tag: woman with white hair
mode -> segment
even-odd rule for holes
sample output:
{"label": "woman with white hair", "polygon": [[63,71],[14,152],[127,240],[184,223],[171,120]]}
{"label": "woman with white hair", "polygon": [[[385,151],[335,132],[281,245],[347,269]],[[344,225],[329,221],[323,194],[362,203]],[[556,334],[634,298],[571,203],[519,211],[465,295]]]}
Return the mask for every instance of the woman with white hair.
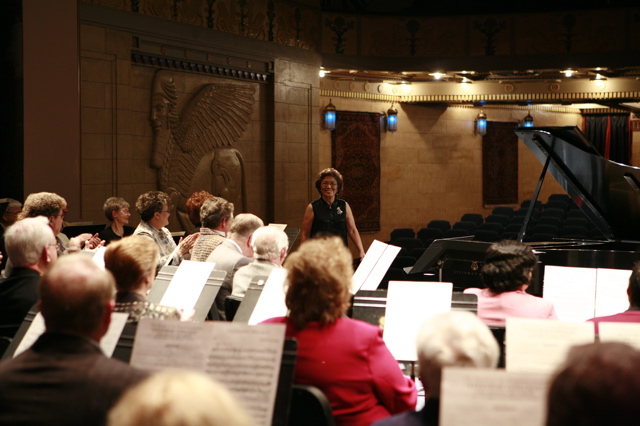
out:
{"label": "woman with white hair", "polygon": [[425,390],[425,405],[419,412],[408,412],[393,416],[375,423],[374,426],[437,426],[439,415],[439,403],[442,369],[446,367],[496,368],[499,357],[499,347],[489,328],[474,314],[464,311],[453,311],[445,313],[438,314],[424,322],[417,336],[416,343],[419,367],[419,376]]}

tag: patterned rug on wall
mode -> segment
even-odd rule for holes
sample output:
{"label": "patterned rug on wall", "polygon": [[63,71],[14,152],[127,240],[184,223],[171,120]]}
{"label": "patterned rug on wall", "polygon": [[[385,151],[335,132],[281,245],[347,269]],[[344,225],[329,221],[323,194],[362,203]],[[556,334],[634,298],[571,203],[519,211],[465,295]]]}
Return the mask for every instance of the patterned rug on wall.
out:
{"label": "patterned rug on wall", "polygon": [[518,123],[510,122],[498,122],[488,121],[487,126],[487,133],[482,139],[483,195],[483,205],[518,204],[518,139],[514,132]]}
{"label": "patterned rug on wall", "polygon": [[380,148],[381,114],[377,113],[337,111],[336,122],[336,128],[332,133],[332,165],[343,175],[344,183],[343,189],[339,197],[346,200],[352,209],[358,231],[380,231]]}

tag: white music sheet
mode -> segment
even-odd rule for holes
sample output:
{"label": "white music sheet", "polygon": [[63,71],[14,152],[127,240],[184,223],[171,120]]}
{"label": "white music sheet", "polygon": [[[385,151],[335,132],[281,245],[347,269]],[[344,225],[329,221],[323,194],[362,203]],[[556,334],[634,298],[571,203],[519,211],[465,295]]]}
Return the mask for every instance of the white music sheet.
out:
{"label": "white music sheet", "polygon": [[[100,347],[107,357],[111,357],[117,345],[117,343],[128,318],[128,314],[124,313],[112,312],[111,317],[111,322],[107,332],[100,342]],[[15,351],[13,357],[18,355],[32,346],[35,342],[46,330],[45,325],[44,318],[40,312],[38,312]]]}
{"label": "white music sheet", "polygon": [[95,263],[102,269],[103,269],[104,271],[105,267],[104,255],[106,251],[106,247],[102,246],[102,247],[97,248],[92,258]]}
{"label": "white music sheet", "polygon": [[271,223],[270,222],[268,226],[273,227],[281,231],[283,231],[285,230],[287,226],[286,224]]}
{"label": "white music sheet", "polygon": [[582,268],[551,266],[545,266],[543,298],[550,300],[553,304],[559,320],[568,321],[585,321],[594,317],[595,308],[596,284],[597,272],[595,268]]}
{"label": "white music sheet", "polygon": [[215,265],[209,262],[200,262],[183,260],[178,268],[160,302],[160,305],[169,306],[173,306],[185,312],[191,312],[194,308],[203,289]]}
{"label": "white music sheet", "polygon": [[248,324],[253,325],[257,324],[269,318],[286,316],[288,310],[285,303],[285,298],[286,292],[284,287],[288,271],[279,267],[278,269],[273,269],[262,289],[261,293],[250,318]]}
{"label": "white music sheet", "polygon": [[506,352],[506,369],[510,371],[539,372],[545,373],[553,371],[565,361],[568,351],[572,346],[595,342],[594,325],[589,322],[579,322],[537,319],[507,318],[505,342]]}
{"label": "white music sheet", "polygon": [[596,301],[594,317],[611,315],[625,311],[629,308],[629,301],[627,292],[631,270],[625,270],[602,268],[597,268]]}
{"label": "white music sheet", "polygon": [[357,293],[360,289],[365,290],[376,290],[381,281],[401,249],[400,247],[389,245],[375,239],[366,253],[364,258],[354,273],[352,285],[352,294]]}
{"label": "white music sheet", "polygon": [[546,394],[551,375],[542,373],[509,372],[502,370],[451,367],[444,369],[441,383],[440,426],[466,426],[472,424],[476,426],[544,426],[546,418]]}
{"label": "white music sheet", "polygon": [[415,341],[418,331],[425,320],[438,313],[451,311],[452,283],[430,282],[390,281],[387,294],[383,339],[396,360],[403,361],[413,361],[417,360]]}
{"label": "white music sheet", "polygon": [[245,324],[224,322],[187,323],[183,322],[142,319],[138,325],[130,365],[148,371],[156,371],[168,368],[182,368],[193,369],[207,374],[227,387],[240,400],[258,425],[270,425],[273,413],[282,356],[285,328],[284,324],[275,324],[252,326]]}
{"label": "white music sheet", "polygon": [[621,342],[626,343],[640,350],[640,323],[603,322],[600,322],[598,326],[599,330],[599,338],[601,342]]}

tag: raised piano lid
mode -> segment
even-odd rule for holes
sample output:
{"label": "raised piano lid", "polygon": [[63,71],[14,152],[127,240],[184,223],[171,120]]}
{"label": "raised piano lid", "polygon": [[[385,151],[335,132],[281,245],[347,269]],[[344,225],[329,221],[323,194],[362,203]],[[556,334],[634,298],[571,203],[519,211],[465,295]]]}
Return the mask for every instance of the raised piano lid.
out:
{"label": "raised piano lid", "polygon": [[606,238],[611,241],[640,241],[640,168],[619,163],[603,158],[585,137],[578,127],[573,126],[565,127],[519,127],[514,131],[544,166],[550,156],[548,171],[565,190]]}

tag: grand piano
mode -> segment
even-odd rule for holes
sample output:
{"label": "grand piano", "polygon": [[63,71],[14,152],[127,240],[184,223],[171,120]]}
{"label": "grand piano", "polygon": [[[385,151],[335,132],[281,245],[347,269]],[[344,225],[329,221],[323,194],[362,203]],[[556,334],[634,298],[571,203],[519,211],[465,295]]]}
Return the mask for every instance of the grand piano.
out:
{"label": "grand piano", "polygon": [[[542,296],[542,279],[545,265],[600,268],[631,269],[640,257],[640,168],[614,162],[603,158],[576,126],[564,127],[518,127],[514,131],[544,166],[528,212],[519,235],[519,241],[526,241],[526,230],[546,174],[550,173],[602,234],[602,240],[557,240],[540,243],[529,243],[537,254],[540,266],[528,291],[537,295]],[[413,274],[436,269],[439,280],[455,283],[453,288],[459,290],[480,285],[479,273],[488,243],[459,239],[435,240],[409,272]]]}

